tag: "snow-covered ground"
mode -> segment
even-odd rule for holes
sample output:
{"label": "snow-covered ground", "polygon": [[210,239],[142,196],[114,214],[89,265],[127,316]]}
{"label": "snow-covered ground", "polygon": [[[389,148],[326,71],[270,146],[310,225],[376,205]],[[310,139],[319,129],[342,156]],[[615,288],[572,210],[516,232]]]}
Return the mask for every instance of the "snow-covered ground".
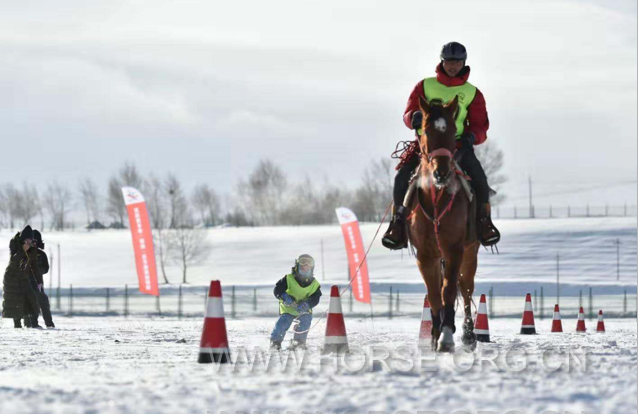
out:
{"label": "snow-covered ground", "polygon": [[[549,334],[551,320],[537,321],[538,336],[519,336],[520,319],[498,319],[490,321],[492,343],[480,345],[472,355],[459,351],[454,356],[423,354],[421,362],[408,356],[416,349],[419,319],[415,317],[362,319],[346,318],[349,343],[353,352],[336,366],[333,358],[320,358],[325,321],[321,321],[309,334],[309,347],[299,369],[293,368],[294,360],[289,358],[287,371],[273,358],[269,369],[259,362],[252,370],[244,355],[252,360],[256,347],[265,347],[275,319],[258,318],[226,320],[232,354],[240,359],[236,367],[196,364],[202,322],[201,318],[176,319],[70,318],[58,317],[59,329],[39,331],[13,329],[5,322],[0,332],[0,413],[191,413],[282,412],[361,413],[375,411],[390,413],[404,412],[475,413],[482,411],[503,414],[507,412],[542,413],[548,410],[558,413],[636,413],[637,407],[636,319],[606,319],[607,333],[574,333],[572,323],[564,324],[565,334]],[[290,355],[285,351],[273,357]],[[376,363],[369,356],[374,352]],[[392,357],[384,360],[387,351]]]}
{"label": "snow-covered ground", "polygon": [[[578,296],[578,289],[596,285],[598,293],[622,293],[623,288],[636,288],[637,217],[603,218],[540,219],[505,219],[496,221],[502,233],[499,256],[482,250],[479,256],[479,267],[476,280],[478,285],[495,286],[495,294],[521,294],[513,288],[523,285],[526,291],[545,285],[545,293],[550,296],[556,280],[556,255],[560,253],[560,279],[565,288],[562,292],[568,295],[568,285],[574,286],[570,293]],[[347,262],[341,230],[338,225],[320,226],[245,228],[224,228],[207,230],[212,252],[207,260],[189,270],[188,282],[206,286],[211,279],[220,279],[224,286],[237,285],[271,286],[290,269],[299,253],[311,253],[317,260],[316,276],[324,283],[343,283],[347,278]],[[131,238],[129,230],[107,231],[44,232],[47,250],[54,255],[53,286],[57,286],[57,242],[62,248],[62,287],[120,287],[137,284]],[[422,280],[414,261],[406,252],[390,252],[381,245],[380,236],[385,229],[385,223],[370,251],[368,259],[371,284],[407,284],[422,285]],[[366,223],[361,226],[365,246],[371,242],[378,227],[378,223]],[[13,234],[5,230],[0,233],[0,240],[5,239],[7,243],[0,243],[0,257],[7,257],[8,241]],[[168,279],[174,283],[182,281],[179,269],[174,264],[168,267]],[[620,239],[620,281],[616,281],[616,239]],[[45,280],[45,286],[49,287],[49,280]],[[324,248],[321,255],[322,240]]]}

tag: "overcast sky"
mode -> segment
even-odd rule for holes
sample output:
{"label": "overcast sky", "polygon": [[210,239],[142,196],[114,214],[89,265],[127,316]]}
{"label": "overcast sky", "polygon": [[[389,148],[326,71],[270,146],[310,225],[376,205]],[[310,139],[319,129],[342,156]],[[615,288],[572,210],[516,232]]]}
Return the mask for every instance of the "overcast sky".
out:
{"label": "overcast sky", "polygon": [[23,181],[34,168],[39,186],[54,178],[74,185],[85,175],[103,184],[126,159],[136,163],[144,173],[173,171],[189,185],[204,181],[225,193],[262,158],[270,158],[286,170],[293,181],[306,174],[354,185],[371,159],[389,156],[397,141],[412,137],[401,121],[406,101],[416,82],[433,74],[442,44],[454,40],[467,45],[472,73],[470,79],[485,95],[491,124],[488,139],[496,142],[505,153],[511,198],[527,192],[526,177],[531,174],[540,186],[631,182],[609,197],[635,203],[637,164],[637,68],[636,1],[531,1],[411,2],[337,1],[160,1],[24,1],[4,3],[0,17],[0,125],[4,155],[0,182]]}

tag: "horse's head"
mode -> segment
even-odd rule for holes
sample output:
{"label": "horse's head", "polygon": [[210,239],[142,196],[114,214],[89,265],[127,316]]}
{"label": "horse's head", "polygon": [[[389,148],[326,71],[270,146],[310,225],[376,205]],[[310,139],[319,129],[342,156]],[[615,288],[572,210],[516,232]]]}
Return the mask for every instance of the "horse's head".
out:
{"label": "horse's head", "polygon": [[442,187],[447,184],[452,176],[453,166],[453,154],[455,150],[456,142],[456,134],[455,115],[458,105],[458,97],[455,97],[451,102],[445,105],[431,104],[421,97],[420,101],[420,105],[423,116],[423,126],[422,124],[423,135],[419,137],[422,156],[422,163],[428,167],[423,171],[432,179],[437,187]]}

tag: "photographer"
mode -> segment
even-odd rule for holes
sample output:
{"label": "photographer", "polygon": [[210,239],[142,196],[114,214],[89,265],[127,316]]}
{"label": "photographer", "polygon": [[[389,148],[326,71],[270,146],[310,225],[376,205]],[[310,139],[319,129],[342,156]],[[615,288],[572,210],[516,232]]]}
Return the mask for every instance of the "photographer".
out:
{"label": "photographer", "polygon": [[[41,233],[37,230],[33,231],[36,246],[28,252],[32,258],[31,263],[31,267],[33,274],[35,277],[35,285],[34,287],[38,302],[42,311],[42,315],[47,328],[55,328],[52,318],[49,299],[44,290],[43,275],[49,272],[49,265],[48,258],[44,250],[45,246],[43,242]],[[39,327],[38,322],[38,317],[31,315],[31,327]]]}
{"label": "photographer", "polygon": [[33,253],[29,256],[28,251],[36,248],[33,231],[31,227],[27,225],[22,232],[16,234],[14,238],[10,241],[10,261],[5,272],[3,282],[3,306],[2,317],[7,318],[14,319],[15,328],[21,328],[20,319],[28,315],[32,315],[36,317],[39,313],[39,306],[35,292],[31,285],[30,278],[35,278],[31,268]]}

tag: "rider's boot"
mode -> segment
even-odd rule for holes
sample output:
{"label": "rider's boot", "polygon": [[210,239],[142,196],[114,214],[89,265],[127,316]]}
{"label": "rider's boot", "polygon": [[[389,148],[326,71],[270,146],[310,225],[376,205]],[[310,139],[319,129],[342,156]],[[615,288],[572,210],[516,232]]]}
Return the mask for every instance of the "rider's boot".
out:
{"label": "rider's boot", "polygon": [[389,227],[382,239],[383,246],[392,250],[399,250],[407,247],[407,238],[405,222],[406,221],[405,214],[405,207],[400,205],[396,210],[389,225]]}
{"label": "rider's boot", "polygon": [[489,202],[479,205],[478,216],[478,237],[482,245],[488,247],[497,244],[500,240],[500,233],[491,220],[491,207]]}

